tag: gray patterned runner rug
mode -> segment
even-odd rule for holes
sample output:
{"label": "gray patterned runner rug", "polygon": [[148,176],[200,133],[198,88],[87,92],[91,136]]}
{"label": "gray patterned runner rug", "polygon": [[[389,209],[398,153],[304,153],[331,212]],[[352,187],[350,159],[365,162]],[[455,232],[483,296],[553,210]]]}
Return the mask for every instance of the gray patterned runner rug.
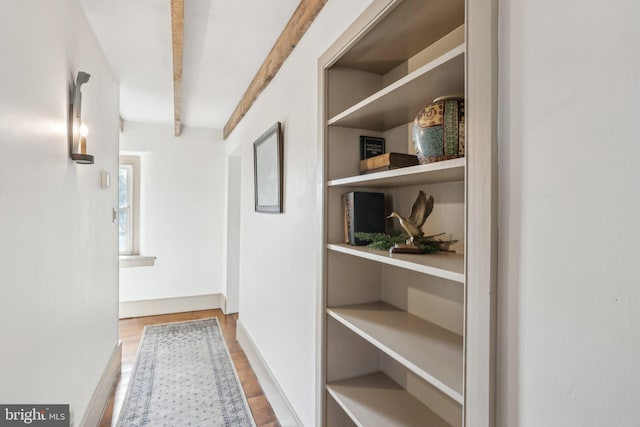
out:
{"label": "gray patterned runner rug", "polygon": [[217,318],[201,320],[149,326],[145,327],[117,426],[122,427],[134,427],[148,426],[153,427],[212,426],[256,427],[223,338]]}

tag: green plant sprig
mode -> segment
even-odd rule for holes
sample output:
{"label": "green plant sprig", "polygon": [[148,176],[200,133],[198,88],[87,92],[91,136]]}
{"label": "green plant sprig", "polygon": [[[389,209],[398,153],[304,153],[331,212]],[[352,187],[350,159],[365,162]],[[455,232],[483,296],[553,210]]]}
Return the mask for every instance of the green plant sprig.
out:
{"label": "green plant sprig", "polygon": [[[359,232],[354,234],[357,239],[368,243],[367,247],[380,250],[388,250],[398,244],[404,244],[409,237],[407,234],[398,230],[394,230],[390,233],[365,233]],[[451,252],[448,247],[457,241],[451,240],[445,241],[435,238],[435,236],[427,236],[429,237],[416,238],[413,242],[425,253],[433,253],[442,251]]]}

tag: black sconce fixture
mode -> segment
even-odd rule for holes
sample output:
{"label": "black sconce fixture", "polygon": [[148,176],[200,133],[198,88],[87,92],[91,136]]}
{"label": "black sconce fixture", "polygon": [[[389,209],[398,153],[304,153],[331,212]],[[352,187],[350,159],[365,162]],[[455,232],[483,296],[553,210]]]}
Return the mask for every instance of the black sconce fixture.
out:
{"label": "black sconce fixture", "polygon": [[72,83],[72,98],[70,108],[70,117],[69,136],[71,151],[70,156],[72,160],[79,164],[94,164],[94,156],[86,153],[86,138],[88,134],[88,128],[81,120],[81,109],[82,99],[81,86],[89,81],[90,74],[80,71],[77,75],[75,83]]}

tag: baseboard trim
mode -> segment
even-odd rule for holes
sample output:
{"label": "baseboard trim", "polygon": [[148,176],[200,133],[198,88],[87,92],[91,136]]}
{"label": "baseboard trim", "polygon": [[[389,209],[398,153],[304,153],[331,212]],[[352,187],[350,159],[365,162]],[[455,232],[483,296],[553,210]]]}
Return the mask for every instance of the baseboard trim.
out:
{"label": "baseboard trim", "polygon": [[83,427],[94,427],[99,425],[102,416],[109,399],[111,392],[117,381],[120,373],[122,357],[122,347],[121,342],[118,342],[110,358],[98,384],[93,394],[83,417],[79,425]]}
{"label": "baseboard trim", "polygon": [[229,314],[226,310],[226,298],[225,294],[220,294],[220,306],[221,310],[225,315]]}
{"label": "baseboard trim", "polygon": [[281,426],[286,427],[298,427],[303,425],[292,406],[286,397],[271,371],[268,367],[261,355],[254,342],[242,324],[241,319],[236,322],[236,339],[243,350],[255,374],[278,419]]}
{"label": "baseboard trim", "polygon": [[221,307],[221,294],[209,294],[194,296],[169,298],[134,301],[128,301],[120,302],[119,307],[119,315],[120,319],[134,317],[138,317],[185,312],[210,309],[217,309]]}

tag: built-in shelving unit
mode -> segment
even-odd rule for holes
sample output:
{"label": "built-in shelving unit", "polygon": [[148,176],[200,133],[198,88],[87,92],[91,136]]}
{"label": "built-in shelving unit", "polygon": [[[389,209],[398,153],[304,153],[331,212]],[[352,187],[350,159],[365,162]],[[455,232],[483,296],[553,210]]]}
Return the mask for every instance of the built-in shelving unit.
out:
{"label": "built-in shelving unit", "polygon": [[[468,10],[481,10],[478,5],[469,6],[470,0],[375,0],[320,60],[321,114],[323,149],[323,275],[321,285],[321,356],[318,424],[326,426],[491,426],[493,386],[489,375],[468,377],[469,369],[477,369],[482,364],[468,358],[470,354],[479,355],[490,364],[493,358],[491,332],[476,335],[468,313],[487,315],[493,310],[492,300],[470,300],[468,267],[474,264],[474,279],[491,276],[490,255],[468,252],[470,223],[483,225],[492,214],[469,204],[469,193],[491,195],[491,182],[480,179],[471,183],[470,176],[477,176],[480,163],[493,167],[491,154],[479,163],[471,163],[468,152],[491,153],[492,132],[481,138],[479,119],[493,116],[493,97],[475,104],[476,110],[466,109],[467,157],[363,175],[359,174],[359,135],[385,137],[387,152],[412,153],[411,125],[418,112],[435,98],[448,95],[464,96],[468,106],[469,58]],[[435,208],[422,229],[428,235],[443,233],[454,242],[451,253],[421,254],[396,254],[345,243],[342,196],[351,191],[384,192],[388,208],[407,216],[419,190],[435,197]],[[491,28],[492,23],[484,20],[476,29]],[[478,288],[489,289],[493,284],[477,281]],[[485,394],[469,397],[468,388]],[[487,253],[492,253],[492,242],[487,243]],[[482,86],[491,94],[492,84]],[[489,4],[492,0],[474,0]],[[490,226],[485,235],[494,233]],[[479,247],[477,238],[472,247]]]}

